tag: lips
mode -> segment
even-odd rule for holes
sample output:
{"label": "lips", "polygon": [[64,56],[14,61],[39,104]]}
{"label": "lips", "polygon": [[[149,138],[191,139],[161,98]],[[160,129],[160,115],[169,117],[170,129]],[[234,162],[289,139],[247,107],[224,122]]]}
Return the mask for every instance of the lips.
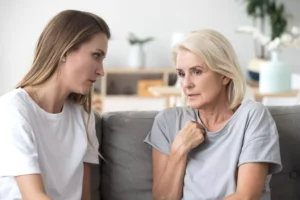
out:
{"label": "lips", "polygon": [[200,94],[189,94],[186,96],[193,97],[198,96]]}

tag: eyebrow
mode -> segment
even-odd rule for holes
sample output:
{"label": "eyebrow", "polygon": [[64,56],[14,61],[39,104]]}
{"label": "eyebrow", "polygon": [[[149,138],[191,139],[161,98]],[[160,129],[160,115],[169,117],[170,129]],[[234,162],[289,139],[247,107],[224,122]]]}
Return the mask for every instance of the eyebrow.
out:
{"label": "eyebrow", "polygon": [[[189,68],[187,69],[189,70],[193,70],[197,68],[199,68],[203,69],[205,68],[199,65],[197,65]],[[183,69],[177,68],[175,69],[178,71],[182,70]]]}
{"label": "eyebrow", "polygon": [[100,49],[95,49],[101,52],[104,57],[106,56],[106,52]]}

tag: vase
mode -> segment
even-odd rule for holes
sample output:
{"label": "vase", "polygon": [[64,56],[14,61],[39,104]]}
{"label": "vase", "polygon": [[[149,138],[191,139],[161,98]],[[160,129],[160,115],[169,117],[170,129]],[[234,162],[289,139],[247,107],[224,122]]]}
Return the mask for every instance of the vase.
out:
{"label": "vase", "polygon": [[258,82],[259,82],[259,73],[261,64],[266,62],[268,61],[267,59],[259,58],[255,58],[251,59],[248,65],[247,72],[249,77],[251,81]]}
{"label": "vase", "polygon": [[272,51],[271,54],[271,60],[267,62],[261,64],[260,69],[259,92],[264,94],[269,93],[273,93],[286,92],[291,90],[291,71],[289,66],[287,62],[283,61],[280,56],[280,52],[278,51]]}
{"label": "vase", "polygon": [[141,68],[145,66],[145,55],[144,50],[142,45],[136,44],[135,45],[131,45],[130,47],[128,59],[128,63],[129,67],[134,68]]}

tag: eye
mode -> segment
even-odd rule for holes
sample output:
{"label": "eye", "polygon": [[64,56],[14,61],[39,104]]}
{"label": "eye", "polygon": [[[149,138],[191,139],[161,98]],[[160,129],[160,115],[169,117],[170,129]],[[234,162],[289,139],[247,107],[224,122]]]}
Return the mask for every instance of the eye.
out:
{"label": "eye", "polygon": [[184,72],[180,71],[177,72],[177,73],[179,77],[184,77],[185,76]]}
{"label": "eye", "polygon": [[202,70],[198,69],[195,69],[191,72],[195,75],[201,75],[202,74]]}
{"label": "eye", "polygon": [[92,54],[95,59],[99,59],[101,56],[101,54],[99,53],[94,53]]}

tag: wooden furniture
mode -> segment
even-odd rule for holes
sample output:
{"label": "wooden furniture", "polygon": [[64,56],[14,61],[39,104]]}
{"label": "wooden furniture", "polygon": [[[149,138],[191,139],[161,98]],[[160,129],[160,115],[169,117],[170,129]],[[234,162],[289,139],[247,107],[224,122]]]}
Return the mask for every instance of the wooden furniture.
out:
{"label": "wooden furniture", "polygon": [[165,86],[163,87],[149,87],[148,90],[154,95],[160,97],[165,97],[166,99],[166,107],[171,107],[175,106],[171,103],[171,99],[175,97],[180,97],[182,96],[182,92],[181,88],[179,88],[172,86]]}
{"label": "wooden furniture", "polygon": [[[180,88],[169,86],[164,86],[162,87],[149,87],[149,91],[154,95],[160,97],[165,97],[166,99],[166,106],[168,107],[172,107],[171,99],[175,97],[180,97],[182,96],[182,92]],[[300,95],[299,90],[293,90],[286,92],[276,93],[272,93],[268,94],[268,93],[263,94],[259,92],[259,90],[258,83],[247,80],[247,83],[250,88],[251,88],[254,95],[255,101],[262,102],[263,98],[266,97],[297,97],[297,95]]]}
{"label": "wooden furniture", "polygon": [[94,108],[100,113],[111,111],[116,111],[129,109],[132,110],[157,110],[165,108],[165,98],[160,96],[154,95],[150,92],[149,93],[148,87],[155,86],[161,86],[163,87],[175,84],[177,78],[177,74],[175,68],[168,68],[164,67],[158,68],[143,68],[139,69],[125,68],[115,68],[107,67],[105,70],[105,76],[98,79],[94,85],[94,89],[95,89],[92,103]]}
{"label": "wooden furniture", "polygon": [[[137,96],[138,98],[138,84],[139,80],[163,80],[163,86],[169,86],[172,81],[177,77],[175,68],[168,68],[164,67],[158,68],[143,68],[139,69],[125,68],[109,68],[109,67],[105,69],[105,76],[100,78],[95,85],[96,90],[100,91],[101,96],[104,97],[113,95],[114,96],[123,95]],[[177,80],[173,81],[174,82]]]}
{"label": "wooden furniture", "polygon": [[158,87],[163,87],[164,83],[163,84],[163,80],[157,79],[159,80],[140,80],[138,81],[138,85],[137,92],[138,96],[143,97],[147,97],[152,96],[154,95],[150,92],[148,88],[151,87],[155,86]]}
{"label": "wooden furniture", "polygon": [[260,93],[259,90],[259,84],[256,82],[250,81],[252,80],[247,80],[247,83],[251,88],[253,92],[255,100],[259,102],[262,102],[263,98],[266,97],[297,97],[299,90],[293,90],[285,92],[275,93]]}

